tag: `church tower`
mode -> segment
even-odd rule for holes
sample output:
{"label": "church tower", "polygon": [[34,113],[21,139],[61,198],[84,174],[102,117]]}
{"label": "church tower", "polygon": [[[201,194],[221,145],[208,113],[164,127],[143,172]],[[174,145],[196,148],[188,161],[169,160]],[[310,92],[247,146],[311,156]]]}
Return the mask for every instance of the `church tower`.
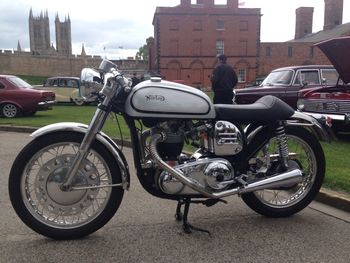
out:
{"label": "church tower", "polygon": [[68,14],[68,20],[66,17],[64,22],[60,22],[59,18],[57,13],[55,20],[56,40],[56,49],[58,54],[68,56],[72,55],[71,33],[71,24],[70,19]]}
{"label": "church tower", "polygon": [[33,54],[47,54],[50,48],[50,38],[49,21],[48,12],[46,11],[44,15],[43,15],[42,11],[40,15],[41,16],[35,17],[33,15],[32,9],[30,9],[29,18],[29,29],[30,45],[30,49]]}

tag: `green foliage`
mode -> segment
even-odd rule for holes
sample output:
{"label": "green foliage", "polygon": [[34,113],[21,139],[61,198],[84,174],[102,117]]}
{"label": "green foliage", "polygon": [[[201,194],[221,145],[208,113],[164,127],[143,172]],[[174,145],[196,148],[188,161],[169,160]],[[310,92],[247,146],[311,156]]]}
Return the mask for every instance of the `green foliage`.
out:
{"label": "green foliage", "polygon": [[143,44],[143,46],[139,48],[139,50],[136,54],[136,58],[141,59],[145,61],[148,61],[148,47],[146,43],[144,46]]}
{"label": "green foliage", "polygon": [[17,76],[22,79],[28,83],[32,85],[43,85],[43,83],[48,77],[33,76],[19,75]]}
{"label": "green foliage", "polygon": [[328,143],[322,143],[322,146],[325,153],[326,159],[326,175],[324,183],[324,187],[339,191],[342,191],[350,193],[350,142],[349,137],[334,142]]}
{"label": "green foliage", "polygon": [[139,48],[139,50],[136,54],[136,58],[141,59],[145,61],[148,61],[148,43],[150,43],[151,42],[153,38],[152,37],[148,37],[150,38],[147,38],[146,42],[147,43],[143,45],[143,46]]}
{"label": "green foliage", "polygon": [[[91,120],[96,109],[96,106],[84,106],[68,105],[60,104],[54,106],[52,110],[46,111],[38,111],[34,116],[28,117],[19,117],[11,119],[4,118],[0,118],[0,125],[26,126],[35,127],[42,127],[46,125],[55,123],[60,122],[77,122],[85,124],[89,124]],[[113,138],[119,138],[120,136],[119,131],[116,124],[111,115],[104,127],[103,131]],[[119,124],[120,122],[124,140],[125,139],[130,139],[129,130],[122,117],[118,116]]]}

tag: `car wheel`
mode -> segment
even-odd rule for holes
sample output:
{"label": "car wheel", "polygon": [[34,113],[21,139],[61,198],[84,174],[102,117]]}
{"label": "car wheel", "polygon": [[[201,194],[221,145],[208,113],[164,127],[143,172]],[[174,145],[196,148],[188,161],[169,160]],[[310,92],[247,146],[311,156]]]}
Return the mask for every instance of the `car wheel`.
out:
{"label": "car wheel", "polygon": [[1,110],[2,115],[7,118],[13,118],[19,115],[20,111],[20,110],[16,105],[9,103],[7,103],[2,105]]}
{"label": "car wheel", "polygon": [[85,102],[83,98],[77,98],[72,101],[76,104],[76,105],[81,106],[85,104]]}

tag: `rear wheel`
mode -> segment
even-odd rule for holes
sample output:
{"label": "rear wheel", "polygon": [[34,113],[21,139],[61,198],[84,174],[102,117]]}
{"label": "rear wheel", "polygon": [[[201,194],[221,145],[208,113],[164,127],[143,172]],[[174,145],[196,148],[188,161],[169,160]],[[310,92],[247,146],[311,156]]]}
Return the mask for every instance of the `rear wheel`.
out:
{"label": "rear wheel", "polygon": [[[121,202],[124,190],[120,187],[106,187],[90,189],[63,191],[60,187],[66,178],[67,172],[73,161],[83,137],[82,133],[62,132],[47,135],[34,140],[23,149],[17,157],[11,169],[9,180],[9,189],[10,199],[17,214],[25,224],[38,233],[54,239],[73,239],[85,236],[99,229],[111,219],[117,210]],[[101,144],[95,141],[89,151],[87,156],[83,161],[73,181],[74,185],[80,187],[104,185],[121,183],[120,171],[109,151]]]}
{"label": "rear wheel", "polygon": [[1,112],[4,117],[9,118],[13,118],[19,115],[20,113],[20,109],[15,105],[11,103],[6,103],[1,106]]}
{"label": "rear wheel", "polygon": [[[325,160],[323,151],[317,139],[308,131],[302,128],[289,128],[286,131],[289,154],[289,159],[288,164],[291,169],[300,169],[303,173],[303,180],[301,183],[287,186],[276,189],[266,189],[244,194],[242,196],[243,201],[252,209],[258,213],[270,217],[286,217],[295,214],[307,206],[316,196],[323,182],[325,171]],[[263,166],[269,158],[272,162],[268,167],[268,172],[273,174],[280,172],[281,165],[279,163],[278,159],[279,154],[277,141],[273,136],[270,140],[257,155],[255,163],[259,163]],[[259,167],[250,167],[256,171]]]}

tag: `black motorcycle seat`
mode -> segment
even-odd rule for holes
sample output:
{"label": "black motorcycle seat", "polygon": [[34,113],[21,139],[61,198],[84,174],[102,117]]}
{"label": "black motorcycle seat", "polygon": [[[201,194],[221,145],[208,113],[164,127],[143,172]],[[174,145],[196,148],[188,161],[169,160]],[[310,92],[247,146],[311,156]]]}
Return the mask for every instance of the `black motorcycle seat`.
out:
{"label": "black motorcycle seat", "polygon": [[216,104],[214,105],[217,115],[217,119],[225,120],[248,121],[267,121],[284,120],[288,118],[294,114],[294,109],[284,102],[278,98],[270,95],[268,95],[258,99],[254,104],[242,104],[240,105],[236,104],[232,105],[224,104]]}

